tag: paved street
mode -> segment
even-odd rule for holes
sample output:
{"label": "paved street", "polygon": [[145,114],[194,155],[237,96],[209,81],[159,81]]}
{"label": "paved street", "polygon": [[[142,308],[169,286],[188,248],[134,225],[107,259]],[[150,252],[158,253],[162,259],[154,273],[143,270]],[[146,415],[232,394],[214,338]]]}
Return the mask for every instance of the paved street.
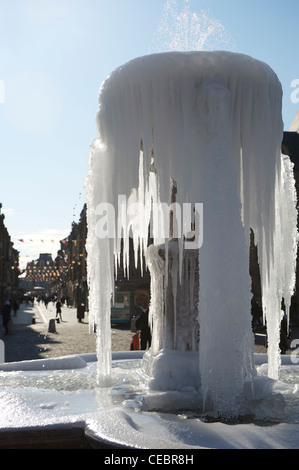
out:
{"label": "paved street", "polygon": [[[89,320],[86,313],[83,321],[79,323],[76,316],[76,309],[67,307],[62,307],[62,322],[58,323],[55,321],[56,333],[48,333],[49,321],[55,318],[56,314],[55,304],[49,302],[47,309],[44,304],[35,302],[35,306],[22,304],[16,316],[12,316],[14,327],[14,333],[10,335],[5,336],[2,324],[0,326],[0,338],[5,342],[5,362],[58,357],[72,354],[93,353],[96,351],[96,335],[89,331]],[[129,350],[131,341],[133,334],[128,327],[112,327],[112,351]]]}
{"label": "paved street", "polygon": [[[62,307],[62,322],[59,323],[55,322],[56,333],[48,332],[49,326],[49,321],[55,318],[56,314],[55,304],[49,302],[47,309],[44,304],[35,302],[35,306],[22,304],[16,316],[12,316],[14,326],[14,330],[13,334],[5,336],[2,324],[0,324],[0,339],[4,340],[5,348],[5,362],[9,362],[47,358],[59,357],[67,355],[87,353],[92,353],[96,352],[96,335],[89,331],[89,321],[87,312],[83,321],[79,323],[76,316],[76,308]],[[111,334],[113,351],[129,351],[133,334],[129,327],[119,326],[120,327],[112,326]],[[255,335],[255,352],[264,353],[267,351],[264,345],[265,338],[263,336]],[[299,338],[299,328],[293,330],[293,338]],[[288,350],[288,355],[292,352]]]}

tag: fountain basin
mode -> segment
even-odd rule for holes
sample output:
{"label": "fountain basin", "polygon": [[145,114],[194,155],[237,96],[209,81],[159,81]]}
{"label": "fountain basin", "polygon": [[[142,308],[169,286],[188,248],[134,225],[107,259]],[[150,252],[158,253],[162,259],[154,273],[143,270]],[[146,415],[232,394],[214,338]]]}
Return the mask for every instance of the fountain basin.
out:
{"label": "fountain basin", "polygon": [[[52,439],[48,436],[70,436],[64,442],[70,442],[72,436],[77,446],[84,445],[106,448],[165,449],[237,448],[299,448],[299,369],[292,356],[283,356],[279,380],[275,381],[267,377],[267,354],[254,354],[254,360],[257,373],[254,385],[255,399],[252,404],[252,409],[255,413],[255,419],[240,423],[208,422],[200,412],[181,408],[177,405],[199,397],[198,390],[185,389],[181,391],[153,391],[147,387],[148,379],[142,367],[143,351],[137,351],[113,353],[111,378],[104,388],[97,385],[97,363],[95,354],[89,354],[34,361],[2,364],[0,369],[0,434],[6,438],[1,440],[3,444],[17,441],[5,440],[8,436],[19,436],[18,442],[26,442],[26,438],[38,435],[41,441],[45,435],[44,445]],[[253,389],[249,387],[247,394]]]}

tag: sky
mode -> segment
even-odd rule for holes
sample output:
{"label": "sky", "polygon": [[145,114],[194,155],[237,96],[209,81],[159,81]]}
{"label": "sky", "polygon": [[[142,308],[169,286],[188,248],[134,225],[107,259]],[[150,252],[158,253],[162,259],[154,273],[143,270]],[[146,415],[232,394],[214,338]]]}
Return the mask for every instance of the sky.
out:
{"label": "sky", "polygon": [[[95,121],[98,104],[98,94],[102,82],[114,69],[130,60],[147,54],[185,48],[229,50],[246,54],[263,61],[273,68],[282,84],[284,129],[288,130],[299,108],[299,0],[61,0],[0,0],[0,155],[1,163],[0,198],[6,226],[16,249],[20,251],[20,267],[25,267],[26,263],[46,252],[55,256],[60,246],[59,241],[70,233],[73,221],[78,222],[85,200],[84,180],[87,174],[90,144],[97,135]],[[175,14],[181,18],[182,12],[193,13],[200,41],[185,45],[183,36],[175,37]],[[214,33],[203,41],[207,24]]]}

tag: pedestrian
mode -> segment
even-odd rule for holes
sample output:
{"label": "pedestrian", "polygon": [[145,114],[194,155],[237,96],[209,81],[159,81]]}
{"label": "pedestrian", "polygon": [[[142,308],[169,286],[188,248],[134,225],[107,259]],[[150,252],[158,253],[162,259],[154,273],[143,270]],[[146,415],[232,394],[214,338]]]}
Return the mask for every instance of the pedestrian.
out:
{"label": "pedestrian", "polygon": [[1,310],[1,312],[3,319],[3,326],[5,330],[5,335],[9,334],[10,330],[9,329],[9,324],[11,321],[11,308],[12,308],[10,300],[7,300]]}
{"label": "pedestrian", "polygon": [[149,310],[148,308],[144,308],[140,316],[137,318],[136,323],[136,329],[140,331],[140,342],[141,350],[144,350],[151,347],[151,331],[149,323]]}
{"label": "pedestrian", "polygon": [[140,348],[140,342],[139,335],[139,331],[137,331],[133,337],[131,342],[130,349],[131,350],[139,350]]}
{"label": "pedestrian", "polygon": [[58,300],[56,303],[56,320],[59,320],[59,316],[62,323],[61,307],[61,302]]}
{"label": "pedestrian", "polygon": [[14,312],[14,316],[18,315],[17,314],[17,312],[19,308],[19,304],[17,300],[15,299],[14,298],[12,307]]}
{"label": "pedestrian", "polygon": [[79,305],[78,304],[77,311],[77,316],[78,322],[81,322],[84,318],[85,308],[83,303]]}

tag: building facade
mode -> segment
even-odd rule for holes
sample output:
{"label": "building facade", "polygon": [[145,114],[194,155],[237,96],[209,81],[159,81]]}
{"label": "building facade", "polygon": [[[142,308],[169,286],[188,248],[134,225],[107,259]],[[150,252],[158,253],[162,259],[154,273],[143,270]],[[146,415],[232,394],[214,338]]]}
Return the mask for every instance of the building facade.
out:
{"label": "building facade", "polygon": [[18,280],[20,272],[19,269],[19,252],[15,249],[14,249],[12,241],[4,222],[5,216],[1,212],[2,204],[0,204],[0,309],[6,300],[16,298],[19,296],[19,284]]}
{"label": "building facade", "polygon": [[52,257],[51,253],[41,253],[38,259],[27,263],[26,270],[26,277],[22,281],[22,285],[23,289],[27,292],[34,292],[35,289],[38,293],[37,288],[42,288],[45,294],[49,297],[51,296],[51,283],[53,278],[57,275],[55,266]]}
{"label": "building facade", "polygon": [[[86,203],[81,212],[78,224],[73,222],[71,231],[68,237],[60,242],[61,247],[54,262],[58,275],[51,280],[51,288],[52,294],[65,301],[69,306],[76,307],[83,303],[87,311],[88,309],[87,258],[86,246],[87,230]],[[125,293],[129,300],[130,317],[134,316],[134,312],[137,305],[145,304],[149,301],[150,283],[150,276],[148,270],[141,274],[140,266],[134,268],[134,256],[132,239],[130,241],[130,277],[126,276],[122,265],[119,266],[115,283],[116,293],[120,294]]]}
{"label": "building facade", "polygon": [[78,223],[73,222],[71,231],[68,237],[60,242],[61,247],[57,254],[55,261],[56,270],[58,274],[57,278],[52,279],[51,290],[59,299],[64,300],[70,306],[76,307],[81,304],[84,304],[85,308],[88,309],[87,265],[87,256],[85,247],[87,234],[86,209],[85,204],[80,214],[80,218]]}

